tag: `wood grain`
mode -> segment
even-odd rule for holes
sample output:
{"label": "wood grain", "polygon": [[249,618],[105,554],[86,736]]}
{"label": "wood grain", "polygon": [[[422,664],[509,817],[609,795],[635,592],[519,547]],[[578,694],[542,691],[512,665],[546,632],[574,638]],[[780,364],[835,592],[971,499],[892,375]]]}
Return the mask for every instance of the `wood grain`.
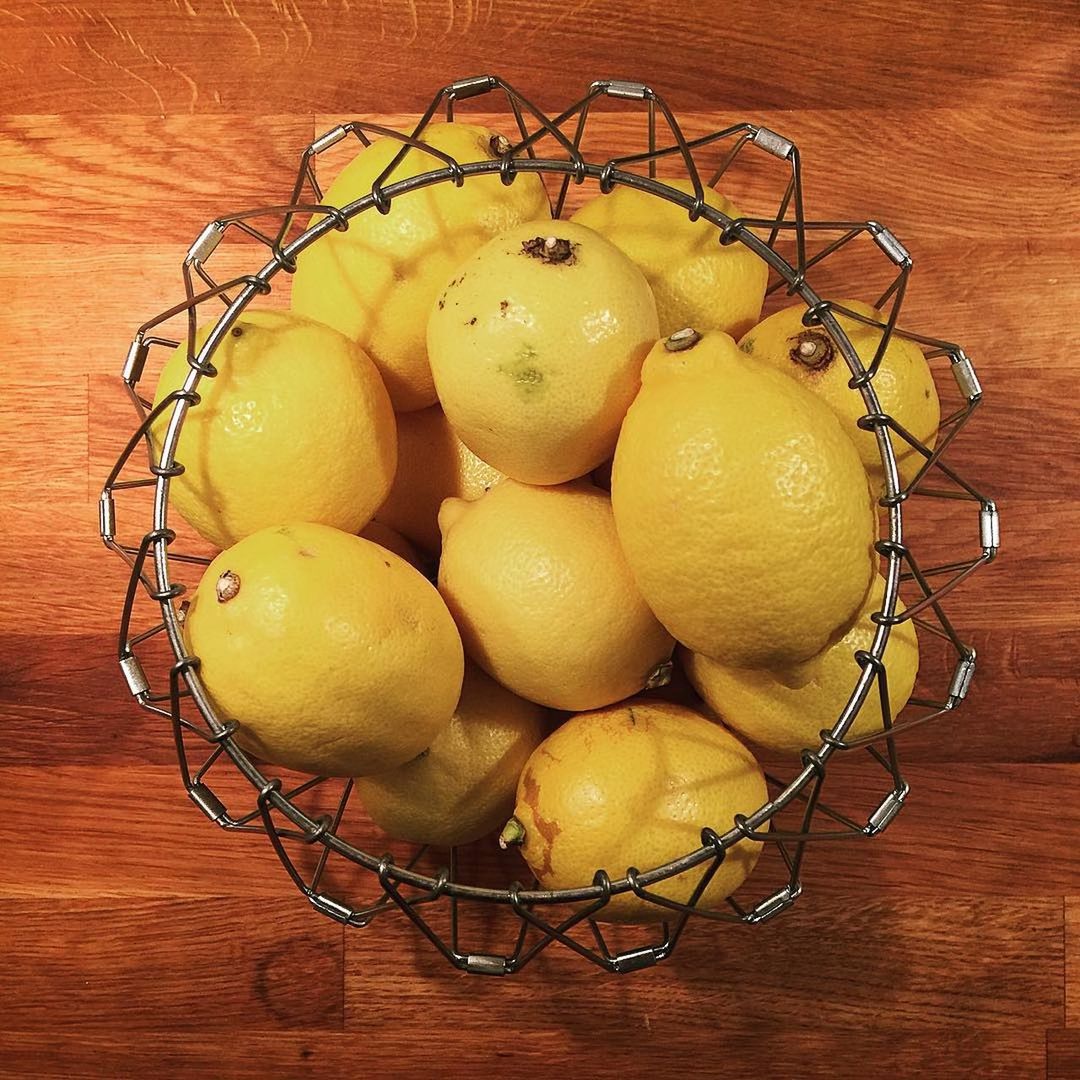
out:
{"label": "wood grain", "polygon": [[1046,1072],[1047,1080],[1071,1080],[1080,1074],[1080,1030],[1074,1027],[1066,1029],[1053,1029],[1048,1032],[1047,1041],[1047,1061]]}
{"label": "wood grain", "polygon": [[[722,20],[705,18],[699,5],[680,0],[659,7],[637,5],[630,19],[624,6],[596,0],[554,10],[539,2],[400,0],[296,0],[287,4],[240,2],[219,6],[181,0],[148,10],[136,0],[70,5],[8,0],[2,21],[10,59],[2,71],[1,91],[9,112],[127,111],[153,115],[250,109],[268,113],[326,108],[424,108],[436,88],[461,77],[500,70],[531,98],[568,102],[583,94],[590,79],[650,77],[670,94],[675,108],[764,105],[829,109],[902,103],[940,104],[991,94],[1006,108],[1062,107],[1075,97],[1071,53],[1054,5],[1029,2],[1006,7],[982,0],[959,13],[947,5],[931,6],[912,0],[864,8],[844,20],[844,50],[835,49],[837,12],[742,1],[726,6]],[[46,69],[34,71],[31,59],[48,48],[54,52]]]}
{"label": "wood grain", "polygon": [[254,911],[242,941],[232,931],[236,916],[226,895],[197,901],[156,900],[118,904],[107,901],[15,900],[0,902],[0,932],[5,936],[8,962],[0,976],[0,993],[5,1003],[5,1028],[55,1032],[56,987],[68,986],[62,1002],[64,1030],[92,1030],[114,1021],[122,1012],[126,1031],[160,1029],[164,1018],[172,1030],[228,1029],[241,1024],[255,1028],[341,1028],[343,1013],[342,983],[343,929],[326,919],[313,926],[305,909],[285,900],[266,900]]}
{"label": "wood grain", "polygon": [[[1057,132],[1046,115],[1022,115],[1005,125],[996,109],[973,107],[914,108],[910,106],[886,109],[850,109],[841,114],[819,110],[759,108],[751,114],[722,107],[704,113],[680,110],[679,119],[687,137],[695,138],[750,119],[793,138],[802,153],[805,206],[809,217],[882,219],[909,243],[946,239],[996,243],[1019,252],[1046,242],[1044,235],[1075,236],[1080,196],[1074,179],[1080,136],[1074,131]],[[100,243],[103,224],[115,230],[116,242],[190,242],[204,223],[217,214],[287,201],[302,151],[315,136],[356,115],[352,110],[309,117],[222,115],[154,119],[124,114],[73,118],[38,114],[6,116],[0,124],[0,179],[8,192],[0,216],[7,238],[30,243]],[[750,147],[725,177],[724,188],[746,213],[766,213],[775,209],[787,177],[787,167],[778,162],[762,166],[762,154]],[[648,144],[641,114],[597,112],[588,125],[581,150],[591,161]],[[352,139],[316,158],[316,170],[324,188],[360,145]],[[507,112],[474,111],[465,104],[461,116],[512,133],[514,124]],[[416,114],[364,112],[362,120],[411,131]],[[996,191],[992,214],[976,177],[991,177],[1010,170],[1010,182]],[[730,140],[698,152],[699,167],[708,174],[730,145]],[[570,190],[570,207],[596,192],[592,184]],[[549,138],[537,145],[540,156],[565,156]],[[660,163],[662,172],[676,174],[681,168],[675,158]],[[1053,134],[1056,154],[1044,156],[1039,148]],[[1002,220],[1014,226],[1003,236]]]}
{"label": "wood grain", "polygon": [[[265,1076],[335,1080],[361,1067],[409,1080],[429,1077],[433,1059],[447,1075],[471,1076],[482,1070],[541,1072],[568,1057],[562,1030],[520,1031],[511,1013],[496,1010],[488,1016],[492,1029],[481,1036],[451,1040],[430,1021],[411,1031],[407,1045],[398,1034],[366,1028],[341,1033],[280,1031],[183,1034],[159,1033],[139,1042],[74,1031],[61,1041],[36,1032],[0,1032],[0,1079],[21,1080],[31,1074],[38,1080],[79,1080],[140,1074],[175,1080],[193,1076],[227,1077],[231,1080],[264,1080]],[[653,1031],[652,1021],[627,1031],[615,1020],[611,1037],[575,1045],[573,1068],[593,1078],[620,1078],[651,1060],[692,1062],[695,1076],[728,1080],[759,1080],[763,1076],[797,1076],[815,1080],[890,1080],[895,1077],[946,1076],[960,1080],[1012,1080],[1043,1075],[1047,1040],[1043,1032],[951,1027],[946,1038],[929,1038],[920,1030],[876,1027],[818,1031],[797,1024],[766,1034],[738,1029],[712,1014],[702,1019],[700,1004],[692,1017]],[[1056,1029],[1050,1033],[1050,1080],[1073,1080],[1079,1060],[1075,1031]]]}
{"label": "wood grain", "polygon": [[[1075,264],[1080,227],[1076,4],[784,3],[514,3],[485,0],[79,0],[4,0],[0,5],[0,310],[5,378],[0,400],[0,843],[0,1077],[280,1077],[554,1072],[611,1078],[688,1069],[701,1076],[1072,1078],[1080,1075],[1080,717],[1074,611],[1080,576],[1070,542],[1080,526],[1080,428],[1072,405],[1079,370],[1069,318],[1080,306]],[[904,324],[963,344],[981,375],[987,396],[950,459],[1001,505],[1003,550],[997,562],[955,593],[947,609],[978,656],[978,674],[963,709],[905,738],[900,757],[912,791],[902,813],[879,839],[814,845],[806,855],[804,896],[785,917],[756,928],[692,925],[669,964],[616,979],[553,947],[511,980],[480,980],[452,972],[400,916],[380,916],[367,931],[345,929],[309,910],[262,836],[216,829],[184,795],[168,723],[135,707],[116,666],[117,620],[128,573],[96,536],[99,488],[135,422],[117,375],[136,326],[181,298],[183,253],[211,217],[285,199],[300,152],[316,134],[349,117],[405,126],[449,80],[494,69],[549,111],[570,104],[594,77],[644,78],[664,94],[691,136],[750,119],[792,138],[801,149],[807,214],[883,220],[914,255]],[[921,558],[978,547],[974,507],[911,502],[906,533]],[[890,280],[881,252],[866,242],[812,271],[823,295],[872,299]],[[888,776],[864,754],[831,768],[825,800],[862,821],[888,788]],[[589,124],[586,151],[600,158],[644,141],[641,105],[609,101]],[[722,183],[747,213],[770,211],[784,177],[739,161]],[[465,857],[461,873],[501,885],[524,868],[488,841]],[[470,949],[505,949],[514,928],[488,909],[462,916]],[[323,887],[354,902],[379,895],[373,876],[331,858]],[[263,251],[231,234],[210,265],[219,278],[252,269]],[[236,816],[254,808],[253,789],[222,765],[206,778]],[[136,541],[150,524],[146,493],[128,493],[116,505],[124,541]],[[350,805],[342,832],[367,850],[405,854]],[[940,688],[949,671],[945,652],[924,639],[920,690]],[[750,902],[779,884],[783,867],[771,848],[747,886]],[[460,103],[459,115],[505,128],[501,101],[488,96]],[[345,142],[316,160],[318,178],[328,184],[354,149]],[[159,637],[140,651],[157,689],[170,659]],[[331,784],[304,798],[313,813],[335,801]],[[140,598],[135,627],[152,627],[158,611]],[[154,350],[141,390],[149,395],[164,354]],[[294,846],[301,868],[313,867],[319,847]],[[288,303],[284,277],[264,305]],[[572,187],[571,208],[593,192]]]}
{"label": "wood grain", "polygon": [[1065,980],[1065,1008],[1066,1024],[1080,1028],[1080,897],[1068,895],[1065,899],[1065,933],[1066,955]]}

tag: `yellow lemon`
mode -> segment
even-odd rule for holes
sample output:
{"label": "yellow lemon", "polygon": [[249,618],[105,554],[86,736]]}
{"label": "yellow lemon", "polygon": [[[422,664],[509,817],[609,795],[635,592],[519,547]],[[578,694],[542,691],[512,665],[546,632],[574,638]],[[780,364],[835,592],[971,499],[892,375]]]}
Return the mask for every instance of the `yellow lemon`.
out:
{"label": "yellow lemon", "polygon": [[644,275],[617,248],[594,231],[567,221],[521,224],[501,234],[461,265],[438,299],[428,325],[428,350],[442,408],[461,440],[482,459],[514,479],[533,484],[556,484],[582,476],[611,455],[622,419],[638,388],[641,364],[658,333],[655,305]]}
{"label": "yellow lemon", "polygon": [[363,538],[379,545],[395,554],[426,575],[426,560],[409,540],[392,528],[378,521],[373,520],[358,534]]}
{"label": "yellow lemon", "polygon": [[664,677],[674,642],[643,601],[618,544],[609,498],[585,480],[553,487],[533,487],[506,480],[475,502],[448,499],[439,515],[444,539],[438,586],[459,627],[468,655],[504,686],[528,700],[559,709],[578,711],[615,702]]}
{"label": "yellow lemon", "polygon": [[460,701],[452,719],[421,755],[392,771],[357,779],[357,791],[370,818],[392,837],[417,843],[450,846],[469,843],[500,827],[512,809],[519,775],[528,757],[545,735],[546,710],[514,695],[470,663],[467,667]]}
{"label": "yellow lemon", "polygon": [[[875,433],[857,427],[857,420],[867,412],[861,394],[848,386],[852,374],[839,349],[823,326],[806,327],[801,321],[807,307],[798,303],[773,314],[746,333],[739,345],[745,353],[784,372],[821,397],[835,411],[846,433],[853,439],[868,473],[879,480],[883,472]],[[872,382],[883,411],[932,450],[940,420],[940,403],[931,370],[922,349],[914,342],[893,334]],[[837,318],[866,368],[870,366],[881,340],[882,331],[841,314]],[[890,433],[902,482],[909,483],[926,459],[901,437]],[[860,301],[842,300],[837,303],[867,317],[885,322],[882,312]]]}
{"label": "yellow lemon", "polygon": [[[604,709],[575,715],[550,735],[529,758],[519,781],[514,817],[502,831],[501,843],[521,843],[524,857],[543,888],[560,889],[591,885],[597,869],[605,870],[613,881],[623,877],[631,866],[645,873],[700,848],[703,827],[722,835],[733,827],[736,814],[751,815],[767,801],[767,789],[762,770],[749,750],[728,731],[689,708],[666,701],[637,698]],[[762,842],[742,839],[733,845],[696,903],[703,910],[715,910],[747,879],[761,852]],[[630,893],[614,896],[596,917],[604,921],[643,923],[673,918],[669,910]],[[709,864],[705,863],[648,887],[668,900],[687,904]]]}
{"label": "yellow lemon", "polygon": [[[721,330],[737,336],[747,331],[759,318],[767,284],[768,264],[739,242],[721,247],[718,228],[703,218],[692,222],[685,210],[669,201],[621,184],[607,194],[593,197],[570,218],[601,233],[633,260],[645,274],[656,300],[660,333],[666,336],[683,327]],[[733,219],[743,216],[728,198],[707,187],[704,192],[706,204]],[[694,187],[688,179],[663,179],[664,183],[692,196]]]}
{"label": "yellow lemon", "polygon": [[434,587],[408,563],[374,543],[321,524],[296,523],[260,530],[218,555],[205,571],[183,625],[189,649],[201,659],[200,675],[221,716],[239,723],[238,741],[265,761],[314,774],[353,776],[395,768],[428,747],[453,716],[463,677],[463,651],[454,622]]}
{"label": "yellow lemon", "polygon": [[374,515],[429,552],[438,553],[441,543],[438,525],[438,513],[444,498],[455,497],[470,500],[478,498],[503,478],[501,473],[477,457],[455,434],[439,406],[397,415],[398,457],[397,471],[389,495]]}
{"label": "yellow lemon", "polygon": [[[297,311],[325,322],[361,343],[378,365],[397,411],[408,411],[434,404],[436,396],[426,355],[425,328],[429,310],[456,266],[493,236],[520,221],[550,217],[550,206],[539,174],[522,173],[507,187],[496,174],[472,177],[457,188],[450,180],[398,195],[385,215],[373,207],[352,218],[347,232],[330,232],[301,254],[293,281],[292,306]],[[402,148],[400,140],[389,136],[376,139],[348,164],[323,197],[326,204],[341,207],[364,196]],[[424,130],[421,140],[462,163],[499,158],[500,137],[487,128],[465,123],[433,123]],[[414,147],[384,182],[382,186],[446,167],[443,160]]]}
{"label": "yellow lemon", "polygon": [[[855,622],[842,638],[808,661],[784,670],[741,669],[727,667],[698,654],[686,652],[680,656],[692,684],[723,722],[756,744],[776,750],[797,753],[804,748],[816,749],[820,744],[820,731],[833,728],[850,695],[860,670],[853,654],[869,649],[877,628],[869,616],[879,609],[884,593],[884,579],[879,574]],[[884,653],[891,714],[895,718],[912,693],[918,669],[919,651],[915,627],[910,620],[894,626]],[[876,682],[845,736],[854,739],[882,731],[883,726],[879,690]]]}
{"label": "yellow lemon", "polygon": [[700,337],[682,334],[657,344],[644,364],[642,390],[625,418],[614,459],[611,496],[619,538],[643,597],[669,631],[690,649],[732,666],[785,665],[812,657],[850,624],[870,587],[875,520],[865,475],[857,453],[828,406],[793,380],[747,357],[724,332],[709,332]]}
{"label": "yellow lemon", "polygon": [[[170,483],[170,498],[183,517],[206,539],[223,548],[258,529],[287,520],[312,520],[355,533],[364,526],[389,491],[396,464],[395,418],[379,373],[361,348],[329,327],[285,312],[246,311],[219,345],[212,360],[219,374],[200,380],[200,402],[188,410],[175,455],[185,470]],[[167,361],[159,377],[155,404],[183,384],[189,370],[183,345]],[[159,447],[172,411],[166,409],[151,435]],[[211,327],[206,325],[195,335],[199,347],[205,342]]]}

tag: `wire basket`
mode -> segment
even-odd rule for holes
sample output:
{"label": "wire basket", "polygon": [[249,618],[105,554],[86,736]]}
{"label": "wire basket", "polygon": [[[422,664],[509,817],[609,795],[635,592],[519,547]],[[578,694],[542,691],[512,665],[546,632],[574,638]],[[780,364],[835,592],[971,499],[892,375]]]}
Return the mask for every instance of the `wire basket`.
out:
{"label": "wire basket", "polygon": [[[409,134],[357,120],[338,125],[313,141],[304,152],[284,203],[215,218],[194,241],[182,264],[184,299],[139,327],[123,364],[122,379],[139,415],[138,425],[105,482],[100,501],[100,536],[131,568],[119,629],[118,664],[137,704],[171,725],[182,781],[193,803],[223,830],[265,836],[296,885],[316,910],[352,928],[372,927],[395,913],[408,919],[455,968],[500,976],[520,970],[554,941],[614,973],[646,968],[671,955],[690,918],[759,924],[792,907],[802,890],[801,872],[808,847],[820,841],[876,837],[895,819],[909,793],[898,756],[902,735],[959,707],[975,673],[975,651],[958,636],[944,610],[943,599],[999,550],[997,507],[944,460],[983,395],[972,363],[959,346],[902,327],[898,320],[913,261],[892,232],[878,222],[809,220],[804,215],[800,155],[790,139],[751,122],[687,139],[664,99],[640,82],[597,81],[579,102],[550,118],[498,76],[463,79],[440,90]],[[252,300],[270,293],[279,274],[292,272],[306,248],[361,213],[386,212],[398,194],[496,172],[507,185],[523,172],[539,172],[551,189],[554,217],[562,215],[570,186],[592,181],[605,193],[625,184],[677,205],[715,226],[719,245],[743,244],[765,260],[771,271],[769,291],[800,297],[806,304],[803,324],[825,329],[851,369],[850,387],[866,405],[860,425],[876,434],[884,474],[881,504],[889,535],[876,543],[886,583],[872,648],[855,654],[850,699],[818,746],[806,748],[792,777],[765,769],[771,798],[755,812],[726,823],[703,823],[700,847],[661,867],[598,869],[592,880],[572,889],[549,891],[517,881],[498,887],[467,880],[462,852],[419,847],[398,855],[359,847],[349,808],[354,784],[339,778],[290,776],[255,763],[234,741],[235,725],[219,718],[199,679],[199,659],[186,652],[182,636],[183,593],[210,558],[173,548],[178,534],[169,525],[169,483],[183,468],[174,455],[186,412],[198,406],[200,380],[215,377],[214,350]],[[873,380],[892,334],[912,339],[953,376],[960,404],[943,418],[932,450],[881,410]],[[459,162],[423,143],[424,128],[438,115],[453,121],[457,103],[487,95],[508,109],[519,138],[499,145],[498,160]],[[943,642],[949,656],[937,695],[912,698],[899,719],[890,713],[885,658],[891,628],[908,618]],[[374,135],[401,140],[399,155],[365,196],[341,208],[324,205],[315,160],[354,138],[366,146]],[[884,315],[880,322],[829,301],[811,285],[826,262],[868,239],[884,260],[888,284],[873,303]],[[745,839],[770,846],[778,878],[763,896],[729,898],[726,911],[697,909],[697,902],[731,845]],[[912,508],[977,504],[978,536],[970,520],[971,546],[924,567],[904,539]],[[773,215],[731,219],[704,202],[704,185],[715,186],[738,161],[779,175]],[[640,111],[648,149],[591,161],[583,142],[599,102]],[[153,406],[139,388],[151,351],[176,349],[178,341],[155,331],[176,322],[185,327],[190,369],[184,385]],[[831,759],[856,759],[880,780],[874,803],[853,817],[821,799]],[[611,896],[629,891],[662,909],[656,927],[613,930],[596,919]],[[481,908],[500,915],[510,934],[499,948],[467,946],[466,911]],[[865,367],[835,316],[839,314],[884,330],[874,360]],[[678,873],[704,864],[704,874],[686,905],[658,895],[652,886]],[[881,734],[850,740],[845,735],[869,694],[878,694],[885,723]],[[225,239],[256,269],[218,281],[209,268]],[[118,502],[150,516],[150,528],[125,542],[118,531]],[[433,168],[401,182],[385,182],[404,154],[430,154]],[[923,464],[906,487],[899,480],[894,440],[913,447]],[[693,182],[692,195],[658,179],[658,165],[674,166]],[[213,310],[217,321],[201,349],[194,349],[196,324]],[[159,455],[150,443],[150,425],[169,413]],[[704,179],[698,162],[705,152],[721,155]],[[897,610],[901,583],[915,592],[902,613]],[[323,214],[306,232],[297,222]],[[148,489],[137,509],[135,489]]]}

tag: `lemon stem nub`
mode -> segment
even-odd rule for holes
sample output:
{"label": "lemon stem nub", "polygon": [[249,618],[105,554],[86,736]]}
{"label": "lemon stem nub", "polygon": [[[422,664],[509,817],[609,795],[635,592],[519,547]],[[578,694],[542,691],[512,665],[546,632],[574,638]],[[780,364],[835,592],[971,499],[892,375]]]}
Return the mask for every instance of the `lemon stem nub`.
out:
{"label": "lemon stem nub", "polygon": [[696,345],[701,339],[701,334],[691,327],[686,327],[672,333],[665,341],[664,346],[666,351],[673,352],[683,351]]}
{"label": "lemon stem nub", "polygon": [[657,665],[648,676],[645,682],[644,689],[649,690],[656,689],[667,685],[671,682],[674,664],[670,659]]}
{"label": "lemon stem nub", "polygon": [[491,152],[497,156],[503,156],[511,149],[511,144],[508,138],[501,134],[493,134],[489,141],[489,145]]}
{"label": "lemon stem nub", "polygon": [[834,350],[830,339],[824,334],[818,331],[811,330],[802,332],[796,337],[797,344],[790,351],[790,356],[793,361],[812,370],[822,370],[830,364],[834,355]]}
{"label": "lemon stem nub", "polygon": [[225,603],[237,596],[240,586],[240,576],[233,571],[227,570],[220,575],[215,584],[215,593],[219,603]]}
{"label": "lemon stem nub", "polygon": [[575,260],[575,245],[570,240],[551,235],[546,237],[537,236],[522,242],[522,253],[548,264],[562,264],[571,265]]}
{"label": "lemon stem nub", "polygon": [[506,850],[509,846],[522,844],[525,838],[526,830],[521,821],[513,815],[505,824],[499,836],[498,842],[501,849]]}

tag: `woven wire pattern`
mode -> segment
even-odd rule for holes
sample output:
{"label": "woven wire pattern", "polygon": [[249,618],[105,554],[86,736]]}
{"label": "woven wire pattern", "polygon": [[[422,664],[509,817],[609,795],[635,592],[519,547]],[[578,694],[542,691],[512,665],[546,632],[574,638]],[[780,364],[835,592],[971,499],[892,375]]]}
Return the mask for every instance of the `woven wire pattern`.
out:
{"label": "woven wire pattern", "polygon": [[[954,710],[963,701],[975,671],[975,652],[957,633],[944,610],[943,599],[999,550],[997,507],[945,461],[946,453],[983,397],[973,364],[958,345],[902,327],[898,320],[913,262],[903,245],[879,222],[808,220],[804,215],[800,153],[790,140],[760,125],[743,123],[688,140],[664,100],[645,84],[600,80],[573,106],[550,118],[498,76],[458,80],[440,91],[408,134],[360,120],[339,124],[304,149],[294,181],[284,203],[214,218],[189,248],[182,266],[184,299],[138,327],[121,374],[139,421],[101,490],[101,539],[131,567],[118,634],[118,660],[128,687],[138,705],[171,725],[182,782],[194,804],[225,831],[265,835],[293,881],[318,911],[353,928],[369,927],[388,912],[405,916],[456,969],[489,974],[515,973],[555,941],[609,971],[623,972],[653,965],[671,954],[690,918],[758,924],[791,907],[802,892],[801,871],[808,846],[819,841],[875,837],[897,816],[909,792],[898,757],[902,734]],[[186,652],[182,636],[183,595],[211,559],[173,548],[177,533],[169,527],[169,483],[184,467],[174,456],[186,412],[198,405],[200,380],[215,377],[214,350],[250,302],[271,292],[276,275],[293,272],[305,248],[364,212],[386,213],[398,194],[439,183],[465,184],[473,176],[496,172],[506,185],[528,170],[554,180],[553,216],[562,215],[570,185],[593,181],[605,193],[626,184],[673,203],[716,226],[719,245],[742,243],[769,264],[771,293],[781,289],[805,302],[804,323],[827,331],[851,370],[850,386],[866,405],[860,425],[876,434],[884,475],[881,502],[889,533],[877,542],[886,584],[872,647],[857,653],[850,699],[818,746],[804,749],[796,775],[786,779],[766,770],[770,801],[748,816],[702,828],[700,847],[661,867],[598,869],[592,881],[557,893],[515,881],[499,889],[462,880],[459,851],[417,848],[405,857],[370,853],[349,842],[348,812],[354,784],[341,778],[268,776],[234,741],[235,725],[219,718],[199,679],[199,659]],[[893,334],[919,342],[933,366],[949,368],[960,405],[942,418],[932,450],[881,410],[873,380]],[[890,711],[885,658],[891,628],[908,619],[945,643],[956,660],[939,695],[911,699],[900,720]],[[454,119],[457,102],[491,95],[507,107],[518,132],[493,161],[459,162],[423,142],[424,129],[436,118]],[[885,314],[880,322],[824,298],[811,285],[812,272],[862,237],[871,240],[886,262],[891,282],[872,303]],[[926,500],[957,500],[978,506],[978,534],[959,558],[923,567],[904,540],[905,511]],[[315,160],[352,139],[365,146],[378,135],[400,140],[401,150],[367,195],[341,208],[324,205]],[[743,839],[770,845],[782,856],[780,884],[754,903],[730,897],[725,911],[698,910],[696,904],[731,845]],[[775,215],[732,219],[705,203],[703,192],[748,154],[780,172]],[[644,112],[648,149],[592,162],[581,149],[593,106],[604,98]],[[881,799],[858,820],[822,800],[829,762],[836,755],[863,756],[882,777]],[[184,385],[154,405],[139,389],[150,352],[175,349],[181,342],[154,332],[177,319],[186,327],[189,372]],[[597,916],[612,894],[631,892],[664,910],[657,928],[639,928],[645,943],[615,949]],[[470,950],[462,941],[461,904],[498,905],[515,918],[513,939],[502,952]],[[230,235],[267,260],[255,270],[219,281],[209,268],[215,254]],[[118,530],[118,504],[135,488],[153,489],[151,528],[125,541]],[[873,361],[865,367],[839,323],[838,313],[883,330]],[[705,871],[686,905],[659,896],[652,885],[701,864]],[[326,887],[335,866],[361,868],[375,898],[360,901]],[[848,740],[845,735],[869,694],[879,695],[885,726],[878,735]],[[430,155],[432,169],[398,183],[385,181],[404,154]],[[657,164],[665,158],[682,164],[695,192],[689,195],[657,179]],[[922,466],[905,487],[899,480],[895,439],[922,457]],[[718,164],[702,176],[695,154],[707,148],[722,152]],[[195,350],[195,328],[213,315],[214,326],[202,347]],[[159,417],[168,419],[158,454],[148,432]],[[918,591],[902,613],[896,610],[901,582]],[[232,784],[242,808],[231,809],[219,793]],[[304,231],[297,222],[314,214],[324,215]],[[555,150],[541,157],[538,144]]]}

